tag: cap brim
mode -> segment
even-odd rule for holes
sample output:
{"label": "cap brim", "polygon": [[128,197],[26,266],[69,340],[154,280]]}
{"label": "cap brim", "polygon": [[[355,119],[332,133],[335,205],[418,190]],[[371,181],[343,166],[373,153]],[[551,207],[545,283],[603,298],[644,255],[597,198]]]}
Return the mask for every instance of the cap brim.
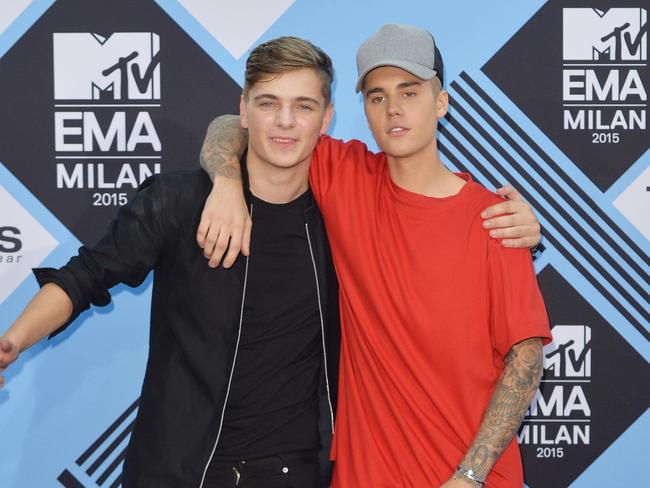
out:
{"label": "cap brim", "polygon": [[434,70],[418,64],[402,60],[389,60],[376,63],[368,67],[360,74],[354,91],[358,94],[361,90],[363,85],[363,81],[366,75],[371,71],[377,68],[387,66],[395,67],[406,71],[423,80],[428,80],[434,78],[438,73]]}

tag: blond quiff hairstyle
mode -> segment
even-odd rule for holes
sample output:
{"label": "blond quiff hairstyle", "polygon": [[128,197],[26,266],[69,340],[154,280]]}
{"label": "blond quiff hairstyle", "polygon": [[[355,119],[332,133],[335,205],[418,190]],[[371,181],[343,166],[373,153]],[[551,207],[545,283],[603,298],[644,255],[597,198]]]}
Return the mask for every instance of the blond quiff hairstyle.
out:
{"label": "blond quiff hairstyle", "polygon": [[287,36],[274,39],[258,46],[252,51],[247,60],[245,73],[244,96],[247,96],[249,90],[258,82],[265,78],[278,76],[287,72],[305,68],[314,69],[321,80],[321,91],[327,105],[331,100],[331,88],[334,72],[330,57],[322,50],[308,41],[292,36]]}

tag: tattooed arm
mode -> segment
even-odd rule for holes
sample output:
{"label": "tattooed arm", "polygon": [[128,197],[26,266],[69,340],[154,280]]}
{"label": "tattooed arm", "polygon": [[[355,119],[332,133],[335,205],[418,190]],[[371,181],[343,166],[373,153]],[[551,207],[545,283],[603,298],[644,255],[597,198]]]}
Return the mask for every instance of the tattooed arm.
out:
{"label": "tattooed arm", "polygon": [[[213,188],[206,202],[197,232],[197,242],[204,251],[204,256],[209,259],[208,266],[217,267],[223,256],[223,265],[226,269],[233,264],[240,251],[245,255],[249,255],[250,235],[252,224],[243,195],[240,166],[240,158],[247,146],[248,132],[240,126],[240,116],[224,115],[213,120],[209,126],[200,154],[201,165],[213,181]],[[219,195],[219,205],[213,203]]]}
{"label": "tattooed arm", "polygon": [[200,164],[213,181],[220,176],[235,179],[241,179],[240,158],[248,143],[248,132],[240,126],[240,117],[235,115],[223,115],[215,119],[210,123],[200,154]]}
{"label": "tattooed arm", "polygon": [[[505,359],[505,367],[486,410],[477,435],[460,464],[466,469],[470,469],[482,479],[486,478],[499,457],[509,444],[516,433],[532,400],[541,380],[543,353],[541,338],[532,338],[518,343],[511,348]],[[478,486],[456,471],[451,480],[442,485],[443,488]]]}

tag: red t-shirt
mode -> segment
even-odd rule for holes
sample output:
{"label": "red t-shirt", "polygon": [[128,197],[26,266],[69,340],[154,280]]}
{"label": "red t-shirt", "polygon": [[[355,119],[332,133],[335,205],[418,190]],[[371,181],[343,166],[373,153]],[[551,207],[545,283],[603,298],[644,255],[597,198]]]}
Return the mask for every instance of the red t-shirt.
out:
{"label": "red t-shirt", "polygon": [[[533,337],[551,338],[548,322],[528,250],[504,248],[481,227],[480,211],[502,199],[462,175],[468,181],[457,195],[444,198],[430,198],[401,189],[392,182],[384,154],[372,155],[360,141],[346,143],[322,136],[312,158],[310,182],[325,220],[340,284],[342,338],[338,404],[332,456],[336,461],[332,488],[435,487],[449,479],[477,434],[481,420],[504,366],[504,357],[514,343]],[[522,487],[522,468],[516,439],[512,440],[488,477],[488,487]]]}

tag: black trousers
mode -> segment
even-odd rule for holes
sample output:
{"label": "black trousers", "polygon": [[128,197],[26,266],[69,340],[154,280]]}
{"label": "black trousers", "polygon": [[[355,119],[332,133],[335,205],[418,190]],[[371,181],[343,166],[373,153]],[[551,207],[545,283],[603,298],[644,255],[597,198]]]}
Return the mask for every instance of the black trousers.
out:
{"label": "black trousers", "polygon": [[320,468],[318,460],[318,454],[316,450],[284,453],[261,458],[228,462],[216,461],[212,462],[206,476],[204,488],[320,488]]}

